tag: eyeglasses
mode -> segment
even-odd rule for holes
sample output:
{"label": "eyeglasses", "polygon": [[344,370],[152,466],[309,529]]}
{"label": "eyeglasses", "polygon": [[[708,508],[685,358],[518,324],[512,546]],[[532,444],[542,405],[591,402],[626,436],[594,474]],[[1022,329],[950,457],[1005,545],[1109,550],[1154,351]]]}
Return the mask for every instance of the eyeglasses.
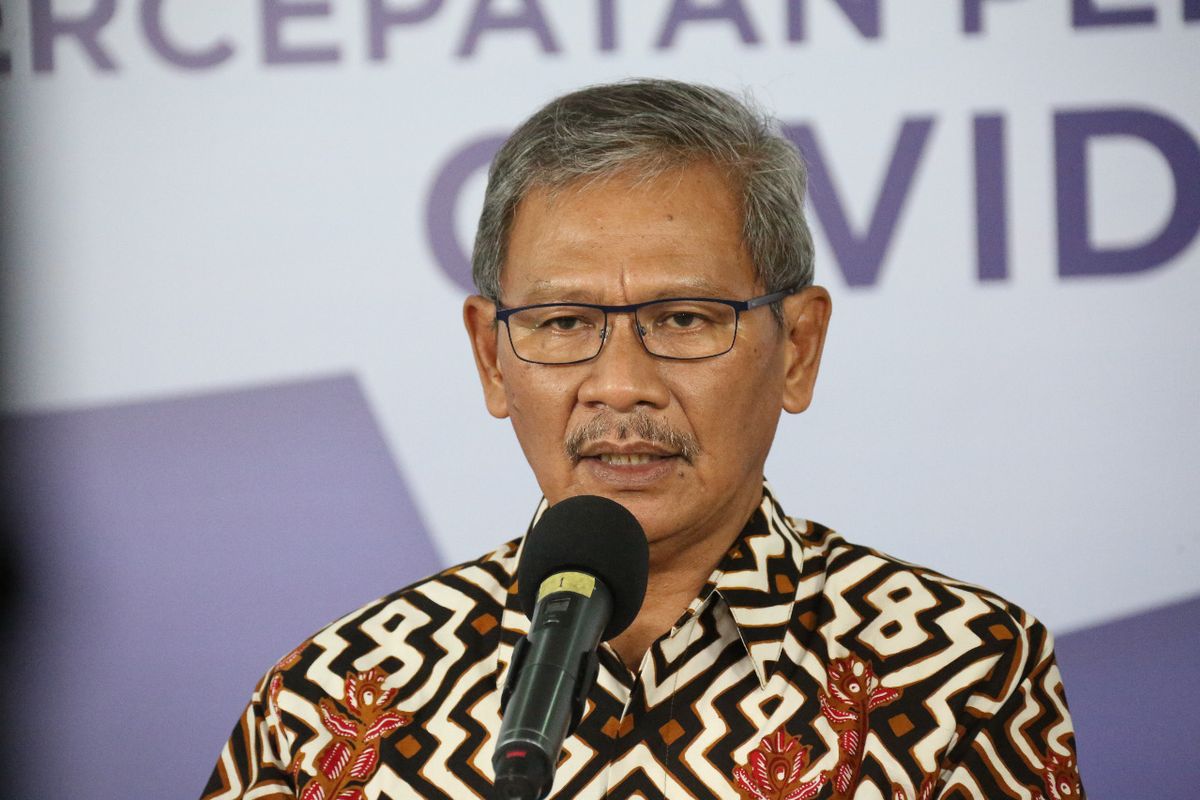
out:
{"label": "eyeglasses", "polygon": [[741,313],[779,301],[796,290],[788,289],[742,301],[712,298],[671,298],[626,305],[603,305],[580,303],[546,303],[504,309],[497,303],[496,320],[505,323],[513,350],[519,359],[535,364],[561,365],[585,362],[599,355],[609,332],[609,314],[632,313],[636,331],[645,351],[657,357],[676,360],[694,360],[714,357],[729,352],[734,346]]}

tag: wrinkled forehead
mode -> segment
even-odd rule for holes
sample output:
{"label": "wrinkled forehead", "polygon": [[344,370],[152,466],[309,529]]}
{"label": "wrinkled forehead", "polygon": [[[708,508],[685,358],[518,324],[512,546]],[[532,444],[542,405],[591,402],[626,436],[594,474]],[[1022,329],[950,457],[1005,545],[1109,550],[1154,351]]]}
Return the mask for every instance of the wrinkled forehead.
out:
{"label": "wrinkled forehead", "polygon": [[537,187],[526,194],[517,207],[510,226],[500,283],[507,302],[546,302],[556,299],[584,299],[581,294],[603,294],[611,298],[634,292],[639,300],[662,296],[725,296],[735,289],[742,293],[756,283],[742,232],[740,203],[723,171],[708,164],[693,164],[649,176],[628,172],[556,187]]}

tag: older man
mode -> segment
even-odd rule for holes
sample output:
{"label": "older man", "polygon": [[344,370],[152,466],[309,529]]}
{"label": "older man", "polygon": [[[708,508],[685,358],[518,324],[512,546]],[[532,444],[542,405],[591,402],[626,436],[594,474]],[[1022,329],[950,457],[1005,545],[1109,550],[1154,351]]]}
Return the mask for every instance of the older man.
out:
{"label": "older man", "polygon": [[[650,579],[643,608],[629,629],[600,647],[600,674],[557,769],[552,796],[564,798],[1064,798],[1081,796],[1072,731],[1048,633],[1033,617],[994,595],[842,540],[827,528],[788,517],[763,481],[763,470],[781,412],[802,413],[810,403],[830,311],[830,296],[812,283],[812,245],[802,210],[805,171],[796,153],[767,121],[722,91],[667,81],[639,81],[586,89],[558,99],[536,113],[507,142],[492,166],[474,254],[477,295],[466,300],[464,315],[489,412],[511,423],[548,505],[582,493],[614,498],[637,516],[649,542]],[[315,635],[266,673],[204,791],[207,798],[469,798],[489,795],[500,698],[514,644],[529,629],[514,592],[520,540],[354,611]]]}

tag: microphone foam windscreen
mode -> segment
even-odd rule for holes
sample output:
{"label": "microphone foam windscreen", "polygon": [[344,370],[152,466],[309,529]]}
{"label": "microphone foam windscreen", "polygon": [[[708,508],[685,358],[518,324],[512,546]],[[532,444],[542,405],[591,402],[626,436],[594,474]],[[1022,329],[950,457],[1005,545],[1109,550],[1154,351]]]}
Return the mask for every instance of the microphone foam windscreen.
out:
{"label": "microphone foam windscreen", "polygon": [[548,508],[526,538],[518,570],[520,599],[525,613],[532,618],[540,585],[549,575],[566,570],[577,570],[591,574],[605,584],[613,597],[613,614],[602,636],[602,640],[609,640],[623,631],[637,616],[644,598],[648,574],[648,545],[643,529],[631,512],[617,502],[598,496],[584,495],[568,498]]}

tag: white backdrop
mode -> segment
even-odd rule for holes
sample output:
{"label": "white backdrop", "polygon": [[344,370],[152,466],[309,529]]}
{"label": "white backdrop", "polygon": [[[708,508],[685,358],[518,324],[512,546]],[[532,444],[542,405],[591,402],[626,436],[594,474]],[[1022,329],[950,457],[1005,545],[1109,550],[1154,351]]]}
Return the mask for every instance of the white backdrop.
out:
{"label": "white backdrop", "polygon": [[[510,430],[485,414],[459,315],[465,291],[449,277],[426,232],[430,193],[444,164],[471,142],[508,131],[548,98],[581,85],[636,75],[670,76],[747,92],[789,124],[810,126],[854,233],[866,231],[905,119],[926,119],[931,125],[873,285],[848,286],[824,221],[814,218],[819,279],[835,296],[833,321],[814,408],[783,423],[767,473],[791,513],[831,524],[848,537],[999,590],[1062,631],[1200,593],[1194,489],[1200,465],[1199,248],[1191,231],[1161,266],[1106,275],[1062,276],[1057,245],[1055,114],[1111,109],[1150,111],[1200,141],[1200,9],[1195,2],[904,1],[582,2],[420,2],[4,0],[0,49],[8,56],[5,183],[10,270],[10,411],[83,408],[350,372],[357,376],[446,562],[469,558],[522,530],[538,494]],[[1094,136],[1084,149],[1090,185],[1083,214],[1095,248],[1128,248],[1156,238],[1180,201],[1166,154],[1138,136]],[[983,114],[1003,120],[1008,244],[1007,279],[978,278],[974,120]],[[476,171],[457,202],[453,228],[468,249],[484,178]],[[387,51],[371,57],[371,8],[411,20],[374,29]],[[162,56],[163,42],[217,64],[184,68]],[[982,31],[965,32],[978,10]]]}

